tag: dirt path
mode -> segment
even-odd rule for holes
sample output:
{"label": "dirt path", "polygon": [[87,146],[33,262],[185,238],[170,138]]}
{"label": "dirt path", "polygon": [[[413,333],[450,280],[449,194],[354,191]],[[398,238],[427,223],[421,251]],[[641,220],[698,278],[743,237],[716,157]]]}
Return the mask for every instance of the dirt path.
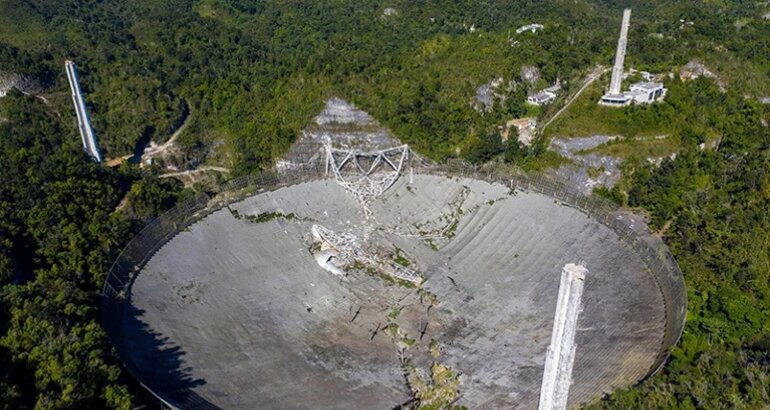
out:
{"label": "dirt path", "polygon": [[[162,178],[181,177],[180,179],[186,187],[191,186],[197,181],[195,175],[196,174],[205,171],[213,171],[225,173],[229,173],[231,171],[227,168],[214,166],[202,166],[197,169],[179,172],[175,172],[159,175],[157,177]],[[113,213],[125,208],[128,204],[128,193],[126,193],[120,202],[113,211]]]}
{"label": "dirt path", "polygon": [[547,121],[543,125],[540,129],[541,133],[557,118],[567,109],[571,106],[571,105],[593,82],[599,78],[605,73],[609,71],[609,68],[600,66],[596,66],[593,70],[588,76],[584,82],[583,86],[578,90],[558,112]]}
{"label": "dirt path", "polygon": [[182,182],[185,187],[190,187],[203,180],[210,179],[203,172],[210,171],[224,173],[228,173],[231,171],[227,168],[216,166],[202,166],[192,170],[168,173],[157,176],[160,178],[175,178],[181,182]]}
{"label": "dirt path", "polygon": [[163,178],[183,176],[206,171],[214,171],[224,173],[230,173],[230,169],[224,167],[214,166],[202,166],[195,169],[191,170],[162,174],[157,177]]}
{"label": "dirt path", "polygon": [[673,219],[670,219],[666,221],[662,227],[658,232],[654,232],[654,235],[657,236],[662,239],[668,232],[672,225],[674,221]]}
{"label": "dirt path", "polygon": [[168,141],[160,145],[156,145],[155,143],[151,141],[148,147],[145,148],[143,154],[143,159],[150,158],[155,156],[160,155],[169,149],[174,145],[176,140],[181,133],[185,130],[191,121],[192,115],[192,109],[190,108],[186,118],[182,124],[171,136]]}
{"label": "dirt path", "polygon": [[123,209],[127,206],[128,202],[128,194],[126,193],[120,202],[113,211],[113,213]]}
{"label": "dirt path", "polygon": [[[193,112],[190,107],[187,115],[180,127],[176,129],[169,139],[169,140],[162,144],[158,145],[151,141],[148,146],[144,148],[142,156],[138,162],[141,167],[146,159],[155,157],[161,155],[174,146],[176,140],[187,127],[190,124]],[[121,163],[134,157],[134,154],[129,154],[123,156],[111,158],[105,161],[105,165],[112,167],[120,165]]]}
{"label": "dirt path", "polygon": [[125,161],[129,160],[133,155],[134,154],[130,154],[124,156],[112,158],[106,160],[105,163],[108,167],[113,167],[118,166]]}

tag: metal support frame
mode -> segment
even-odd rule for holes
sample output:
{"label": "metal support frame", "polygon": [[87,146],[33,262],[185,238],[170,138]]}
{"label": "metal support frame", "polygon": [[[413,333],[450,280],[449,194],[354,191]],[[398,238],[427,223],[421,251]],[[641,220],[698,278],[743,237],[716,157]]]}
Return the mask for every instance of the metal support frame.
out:
{"label": "metal support frame", "polygon": [[[321,243],[320,251],[315,256],[319,265],[326,270],[336,275],[345,275],[341,268],[357,261],[376,268],[381,272],[397,279],[407,281],[419,286],[422,282],[422,277],[415,271],[408,268],[372,255],[361,247],[356,236],[350,233],[337,233],[317,224],[312,226],[312,233],[315,240]],[[335,263],[333,259],[340,261]]]}
{"label": "metal support frame", "polygon": [[[324,143],[324,148],[326,152],[326,172],[334,175],[336,182],[348,190],[357,198],[364,208],[367,214],[371,213],[368,208],[369,203],[393,185],[400,175],[405,162],[409,159],[410,150],[408,145],[403,145],[396,147],[370,152],[333,148],[329,140]],[[371,164],[367,166],[363,165],[361,159],[371,160]],[[352,172],[344,172],[352,167]]]}

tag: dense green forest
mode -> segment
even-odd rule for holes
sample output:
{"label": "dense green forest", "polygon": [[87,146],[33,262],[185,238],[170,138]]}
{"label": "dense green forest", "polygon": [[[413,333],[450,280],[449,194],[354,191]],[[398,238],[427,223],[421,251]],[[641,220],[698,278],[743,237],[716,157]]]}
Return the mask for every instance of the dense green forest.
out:
{"label": "dense green forest", "polygon": [[[188,166],[214,158],[242,174],[267,165],[286,148],[330,95],[349,99],[388,125],[401,138],[435,159],[473,149],[467,145],[497,128],[504,120],[521,114],[527,89],[540,88],[560,78],[568,88],[577,84],[594,63],[611,63],[621,3],[510,1],[353,2],[340,0],[321,2],[251,2],[222,0],[190,1],[168,0],[151,4],[107,2],[32,1],[3,3],[0,42],[1,69],[33,74],[44,84],[50,86],[51,99],[63,111],[68,103],[62,61],[69,57],[78,63],[100,141],[107,158],[129,153],[141,142],[164,139],[179,125],[188,109],[194,113],[194,125],[182,140],[189,153]],[[656,72],[671,70],[694,58],[731,65],[718,73],[741,93],[770,92],[767,82],[770,29],[761,19],[762,7],[748,4],[698,7],[699,2],[668,2],[635,9],[627,62]],[[523,83],[521,88],[490,113],[482,114],[471,108],[476,88],[498,77]],[[541,80],[532,86],[521,82],[521,66],[538,67]],[[547,27],[538,33],[515,34],[515,27],[537,21]],[[395,15],[383,15],[385,6],[396,10]],[[681,20],[696,22],[691,26],[682,26]]]}
{"label": "dense green forest", "polygon": [[[727,86],[723,93],[714,80],[665,81],[671,92],[663,105],[599,112],[591,102],[602,91],[600,82],[548,132],[563,135],[602,131],[636,137],[664,132],[673,136],[678,156],[656,168],[641,159],[626,162],[625,177],[612,198],[646,212],[671,247],[686,277],[690,304],[686,331],[665,369],[636,387],[616,393],[596,406],[612,408],[681,407],[685,408],[758,407],[770,402],[770,139],[767,124],[770,110],[752,98],[770,95],[770,21],[764,18],[770,5],[754,2],[649,1],[478,1],[460,0],[328,1],[164,0],[152,2],[24,0],[0,2],[0,72],[20,73],[38,82],[45,100],[13,91],[0,101],[0,408],[130,408],[145,401],[144,394],[121,367],[98,322],[99,289],[112,260],[132,234],[189,192],[171,179],[156,179],[156,170],[124,165],[113,170],[90,162],[81,149],[63,66],[65,58],[76,61],[96,132],[106,157],[125,155],[150,140],[162,142],[190,115],[191,124],[179,139],[185,150],[183,167],[215,162],[243,175],[272,165],[331,96],[343,97],[374,116],[422,154],[438,160],[458,156],[478,163],[502,155],[518,165],[550,158],[542,139],[530,150],[500,142],[498,125],[526,113],[526,94],[560,79],[568,95],[597,64],[611,64],[622,7],[634,7],[626,64],[653,72],[668,73],[695,58],[707,64]],[[473,109],[476,88],[500,76],[509,85],[488,113]],[[545,24],[542,32],[515,34],[516,27],[534,22]],[[529,84],[521,78],[524,66],[537,67],[541,78]],[[718,141],[714,149],[699,149],[699,143]],[[558,105],[538,114],[550,116]]]}
{"label": "dense green forest", "polygon": [[[652,228],[662,231],[684,274],[688,289],[688,314],[685,332],[679,344],[674,348],[670,361],[660,373],[631,390],[617,393],[600,408],[760,408],[770,403],[770,205],[770,130],[763,122],[763,106],[734,94],[719,94],[716,84],[703,81],[698,94],[706,99],[702,110],[709,118],[698,118],[699,112],[690,116],[697,119],[689,129],[681,131],[682,148],[675,160],[664,161],[659,168],[640,166],[631,171],[627,202],[650,212]],[[718,150],[702,150],[698,147],[707,137],[706,130],[719,133],[722,137]]]}
{"label": "dense green forest", "polygon": [[[129,408],[131,400],[125,378],[98,322],[99,291],[107,270],[124,242],[145,223],[170,207],[183,192],[179,183],[171,180],[162,180],[128,167],[113,170],[91,162],[82,150],[76,131],[39,100],[14,92],[0,100],[0,114],[5,120],[0,126],[0,168],[3,174],[3,186],[0,192],[0,298],[0,403],[3,408]],[[119,212],[114,211],[126,194],[133,200]]]}

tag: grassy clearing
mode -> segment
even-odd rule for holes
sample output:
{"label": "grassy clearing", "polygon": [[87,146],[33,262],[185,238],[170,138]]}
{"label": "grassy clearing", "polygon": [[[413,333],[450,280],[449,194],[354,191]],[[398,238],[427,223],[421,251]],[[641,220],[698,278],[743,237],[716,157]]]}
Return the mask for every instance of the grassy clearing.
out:
{"label": "grassy clearing", "polygon": [[234,10],[225,3],[215,0],[203,0],[196,2],[193,6],[193,11],[199,15],[200,17],[214,19],[222,23],[230,25],[234,23],[233,15],[237,14]]}
{"label": "grassy clearing", "polygon": [[4,1],[0,1],[0,13],[3,17],[0,20],[0,41],[24,49],[34,48],[35,45],[45,43],[51,34],[40,17],[28,11],[20,2]]}
{"label": "grassy clearing", "polygon": [[622,108],[616,108],[604,107],[597,104],[608,85],[609,74],[605,74],[602,78],[590,86],[546,131],[546,137],[581,137],[595,135],[621,135],[627,137],[647,137],[672,133],[674,129],[672,125],[675,114],[671,108],[665,103],[643,106],[633,106]]}
{"label": "grassy clearing", "polygon": [[581,153],[593,153],[622,158],[628,158],[635,156],[646,158],[657,158],[667,156],[679,150],[680,142],[678,137],[673,136],[660,139],[642,139],[618,140],[612,141],[589,150],[581,151]]}

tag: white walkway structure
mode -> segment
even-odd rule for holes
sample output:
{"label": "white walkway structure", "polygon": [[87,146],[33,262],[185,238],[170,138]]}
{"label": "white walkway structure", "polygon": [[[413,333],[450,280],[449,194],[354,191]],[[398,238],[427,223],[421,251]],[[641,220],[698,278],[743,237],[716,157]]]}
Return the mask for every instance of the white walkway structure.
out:
{"label": "white walkway structure", "polygon": [[625,9],[623,15],[621,29],[616,52],[615,62],[613,68],[609,93],[607,94],[614,95],[620,94],[623,74],[624,60],[627,44],[627,36],[630,23],[631,9]]}
{"label": "white walkway structure", "polygon": [[572,379],[572,370],[575,357],[575,336],[578,318],[581,309],[584,281],[587,270],[584,266],[570,263],[563,267],[554,321],[551,343],[547,351],[539,403],[539,410],[566,409],[569,390]]}
{"label": "white walkway structure", "polygon": [[97,143],[90,121],[85,103],[80,89],[76,70],[74,62],[68,60],[64,63],[71,90],[73,102],[75,106],[78,121],[78,125],[81,136],[83,147],[90,156],[97,162],[102,162],[102,156]]}

